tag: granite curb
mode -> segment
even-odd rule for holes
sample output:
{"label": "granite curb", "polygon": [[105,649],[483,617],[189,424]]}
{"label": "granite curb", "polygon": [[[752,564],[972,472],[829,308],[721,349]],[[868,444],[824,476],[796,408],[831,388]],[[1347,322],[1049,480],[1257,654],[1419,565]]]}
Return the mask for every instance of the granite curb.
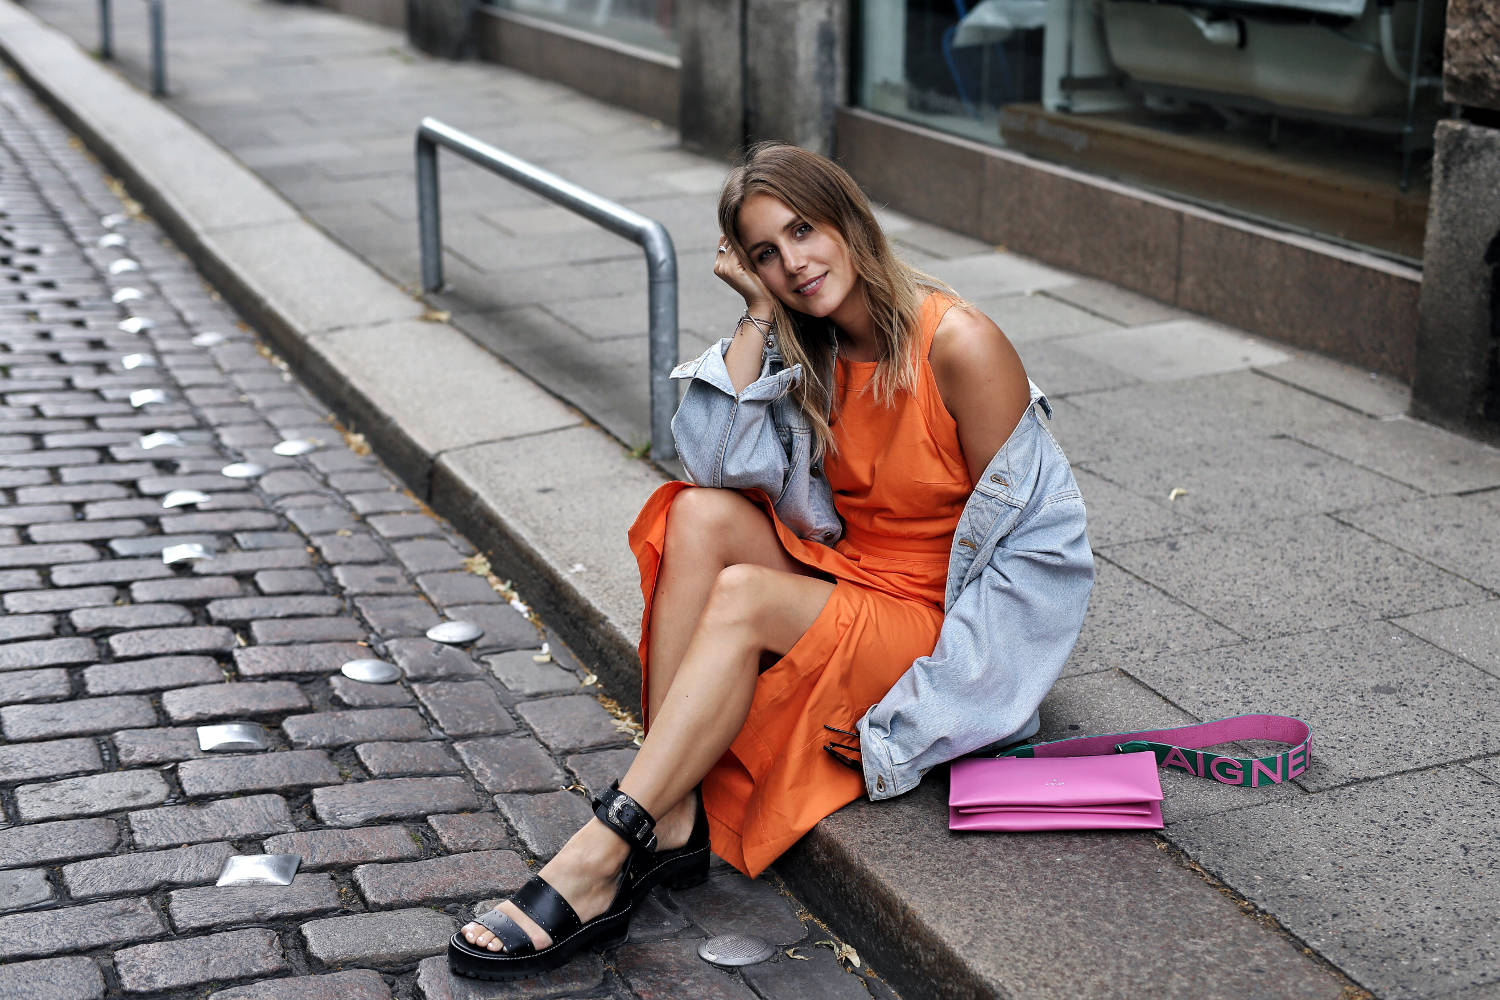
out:
{"label": "granite curb", "polygon": [[[635,702],[636,570],[622,530],[664,476],[554,396],[487,352],[316,227],[204,135],[16,5],[0,3],[0,54],[77,134],[239,310],[270,336],[276,349],[430,506],[494,556],[494,565],[599,675],[604,686],[630,705]],[[931,781],[916,794],[879,806],[858,802],[815,829],[781,865],[793,888],[832,918],[833,928],[878,960],[908,996],[985,997],[1028,995],[1075,972],[1089,985],[1080,995],[1112,996],[1122,977],[1170,996],[1338,996],[1342,988],[1295,943],[1247,918],[1221,892],[1176,861],[1167,861],[1151,839],[1062,838],[1067,880],[1042,859],[977,838],[942,838],[941,790]],[[1059,964],[1007,971],[1004,948],[977,955],[975,946],[1021,913],[1026,936],[1051,940],[1026,950],[1033,957],[1054,949]],[[1113,940],[1104,957],[1095,930],[1161,895],[1175,906],[1148,931]],[[1161,941],[1176,926],[1194,926],[1193,980],[1161,981]],[[455,416],[430,405],[435,398],[472,408]],[[945,842],[940,865],[921,853]],[[1031,989],[1016,991],[1017,974],[1029,977]]]}

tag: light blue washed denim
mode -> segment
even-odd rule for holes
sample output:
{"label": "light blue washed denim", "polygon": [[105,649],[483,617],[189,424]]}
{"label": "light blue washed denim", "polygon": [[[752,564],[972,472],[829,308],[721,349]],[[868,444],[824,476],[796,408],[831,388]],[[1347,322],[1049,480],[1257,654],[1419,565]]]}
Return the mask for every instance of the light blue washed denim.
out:
{"label": "light blue washed denim", "polygon": [[[1092,553],[1086,535],[1084,505],[1069,464],[1038,415],[1038,407],[1051,419],[1051,406],[1033,382],[1031,406],[985,470],[960,515],[950,553],[943,623],[934,653],[918,658],[886,695],[858,723],[867,793],[875,801],[914,789],[930,767],[982,749],[1027,739],[1038,730],[1038,706],[1060,674],[1080,631],[1094,577]],[[728,338],[673,371],[673,378],[692,378],[672,425],[679,453],[691,480],[699,485],[762,489],[773,499],[779,517],[801,536],[831,544],[842,534],[826,478],[808,462],[812,432],[786,393],[801,373],[800,366],[784,369],[773,349],[768,350],[761,377],[736,395],[723,362]]]}
{"label": "light blue washed denim", "polygon": [[1037,708],[1058,677],[1080,633],[1094,577],[1093,559],[1086,533],[1084,504],[1067,459],[1038,415],[1038,407],[1051,419],[1051,407],[1035,384],[1031,386],[1033,404],[984,471],[960,516],[950,554],[943,625],[933,654],[919,657],[884,697],[857,724],[867,791],[871,799],[886,799],[913,789],[931,767],[982,749],[1026,740],[1039,729]]}
{"label": "light blue washed denim", "polygon": [[691,379],[671,425],[678,454],[691,482],[701,486],[764,490],[781,521],[803,538],[831,546],[842,535],[842,525],[834,508],[831,489],[818,464],[812,463],[812,429],[788,392],[802,373],[801,364],[785,368],[773,344],[763,353],[762,375],[737,394],[723,360],[731,340],[727,337],[695,359],[680,365],[670,374],[675,379]]}

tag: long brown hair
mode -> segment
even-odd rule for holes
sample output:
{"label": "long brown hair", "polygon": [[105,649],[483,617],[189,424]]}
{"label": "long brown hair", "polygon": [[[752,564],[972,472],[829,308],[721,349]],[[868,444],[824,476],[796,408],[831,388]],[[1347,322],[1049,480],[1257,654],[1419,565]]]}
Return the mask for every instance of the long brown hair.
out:
{"label": "long brown hair", "polygon": [[[847,172],[827,158],[784,142],[768,141],[754,144],[726,179],[718,206],[719,226],[743,265],[753,273],[755,267],[739,237],[737,223],[740,208],[751,195],[763,193],[775,197],[813,227],[833,232],[846,245],[874,325],[879,361],[871,386],[882,404],[889,405],[901,391],[913,391],[915,380],[916,329],[922,303],[930,291],[953,292],[942,283],[897,259],[878,223],[865,195]],[[833,446],[828,420],[835,339],[831,322],[798,313],[773,298],[778,347],[786,365],[803,365],[803,377],[791,392],[814,431],[819,456]]]}

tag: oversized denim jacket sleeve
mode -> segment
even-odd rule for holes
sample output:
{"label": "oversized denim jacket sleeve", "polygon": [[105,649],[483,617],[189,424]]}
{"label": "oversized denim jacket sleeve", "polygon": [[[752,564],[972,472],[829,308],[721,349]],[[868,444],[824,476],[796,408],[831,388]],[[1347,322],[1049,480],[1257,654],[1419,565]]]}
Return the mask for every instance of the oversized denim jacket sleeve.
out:
{"label": "oversized denim jacket sleeve", "polygon": [[1094,577],[1092,553],[1086,536],[1084,505],[1069,464],[1038,416],[1038,408],[1052,415],[1047,399],[1032,385],[1033,404],[985,470],[959,519],[951,551],[943,623],[934,653],[918,658],[887,694],[857,724],[867,791],[871,799],[889,798],[914,788],[929,768],[983,748],[1029,738],[1038,728],[1037,708],[1058,677],[1080,631]]}
{"label": "oversized denim jacket sleeve", "polygon": [[819,464],[812,461],[812,430],[789,392],[803,372],[800,364],[786,368],[773,346],[764,351],[761,377],[736,393],[723,359],[731,341],[727,337],[695,359],[678,366],[671,377],[689,381],[672,423],[674,442],[688,478],[697,485],[738,489],[759,489],[769,497],[780,520],[803,538],[831,546],[840,536],[843,529],[833,505],[832,492]]}

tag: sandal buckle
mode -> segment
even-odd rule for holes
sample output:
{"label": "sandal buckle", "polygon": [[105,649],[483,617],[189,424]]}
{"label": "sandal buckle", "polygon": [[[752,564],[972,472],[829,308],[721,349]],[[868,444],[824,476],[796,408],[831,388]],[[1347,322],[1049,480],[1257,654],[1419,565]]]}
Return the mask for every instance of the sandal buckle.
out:
{"label": "sandal buckle", "polygon": [[655,821],[646,810],[628,795],[620,791],[616,783],[594,800],[595,813],[598,818],[643,851],[652,852],[656,847]]}

